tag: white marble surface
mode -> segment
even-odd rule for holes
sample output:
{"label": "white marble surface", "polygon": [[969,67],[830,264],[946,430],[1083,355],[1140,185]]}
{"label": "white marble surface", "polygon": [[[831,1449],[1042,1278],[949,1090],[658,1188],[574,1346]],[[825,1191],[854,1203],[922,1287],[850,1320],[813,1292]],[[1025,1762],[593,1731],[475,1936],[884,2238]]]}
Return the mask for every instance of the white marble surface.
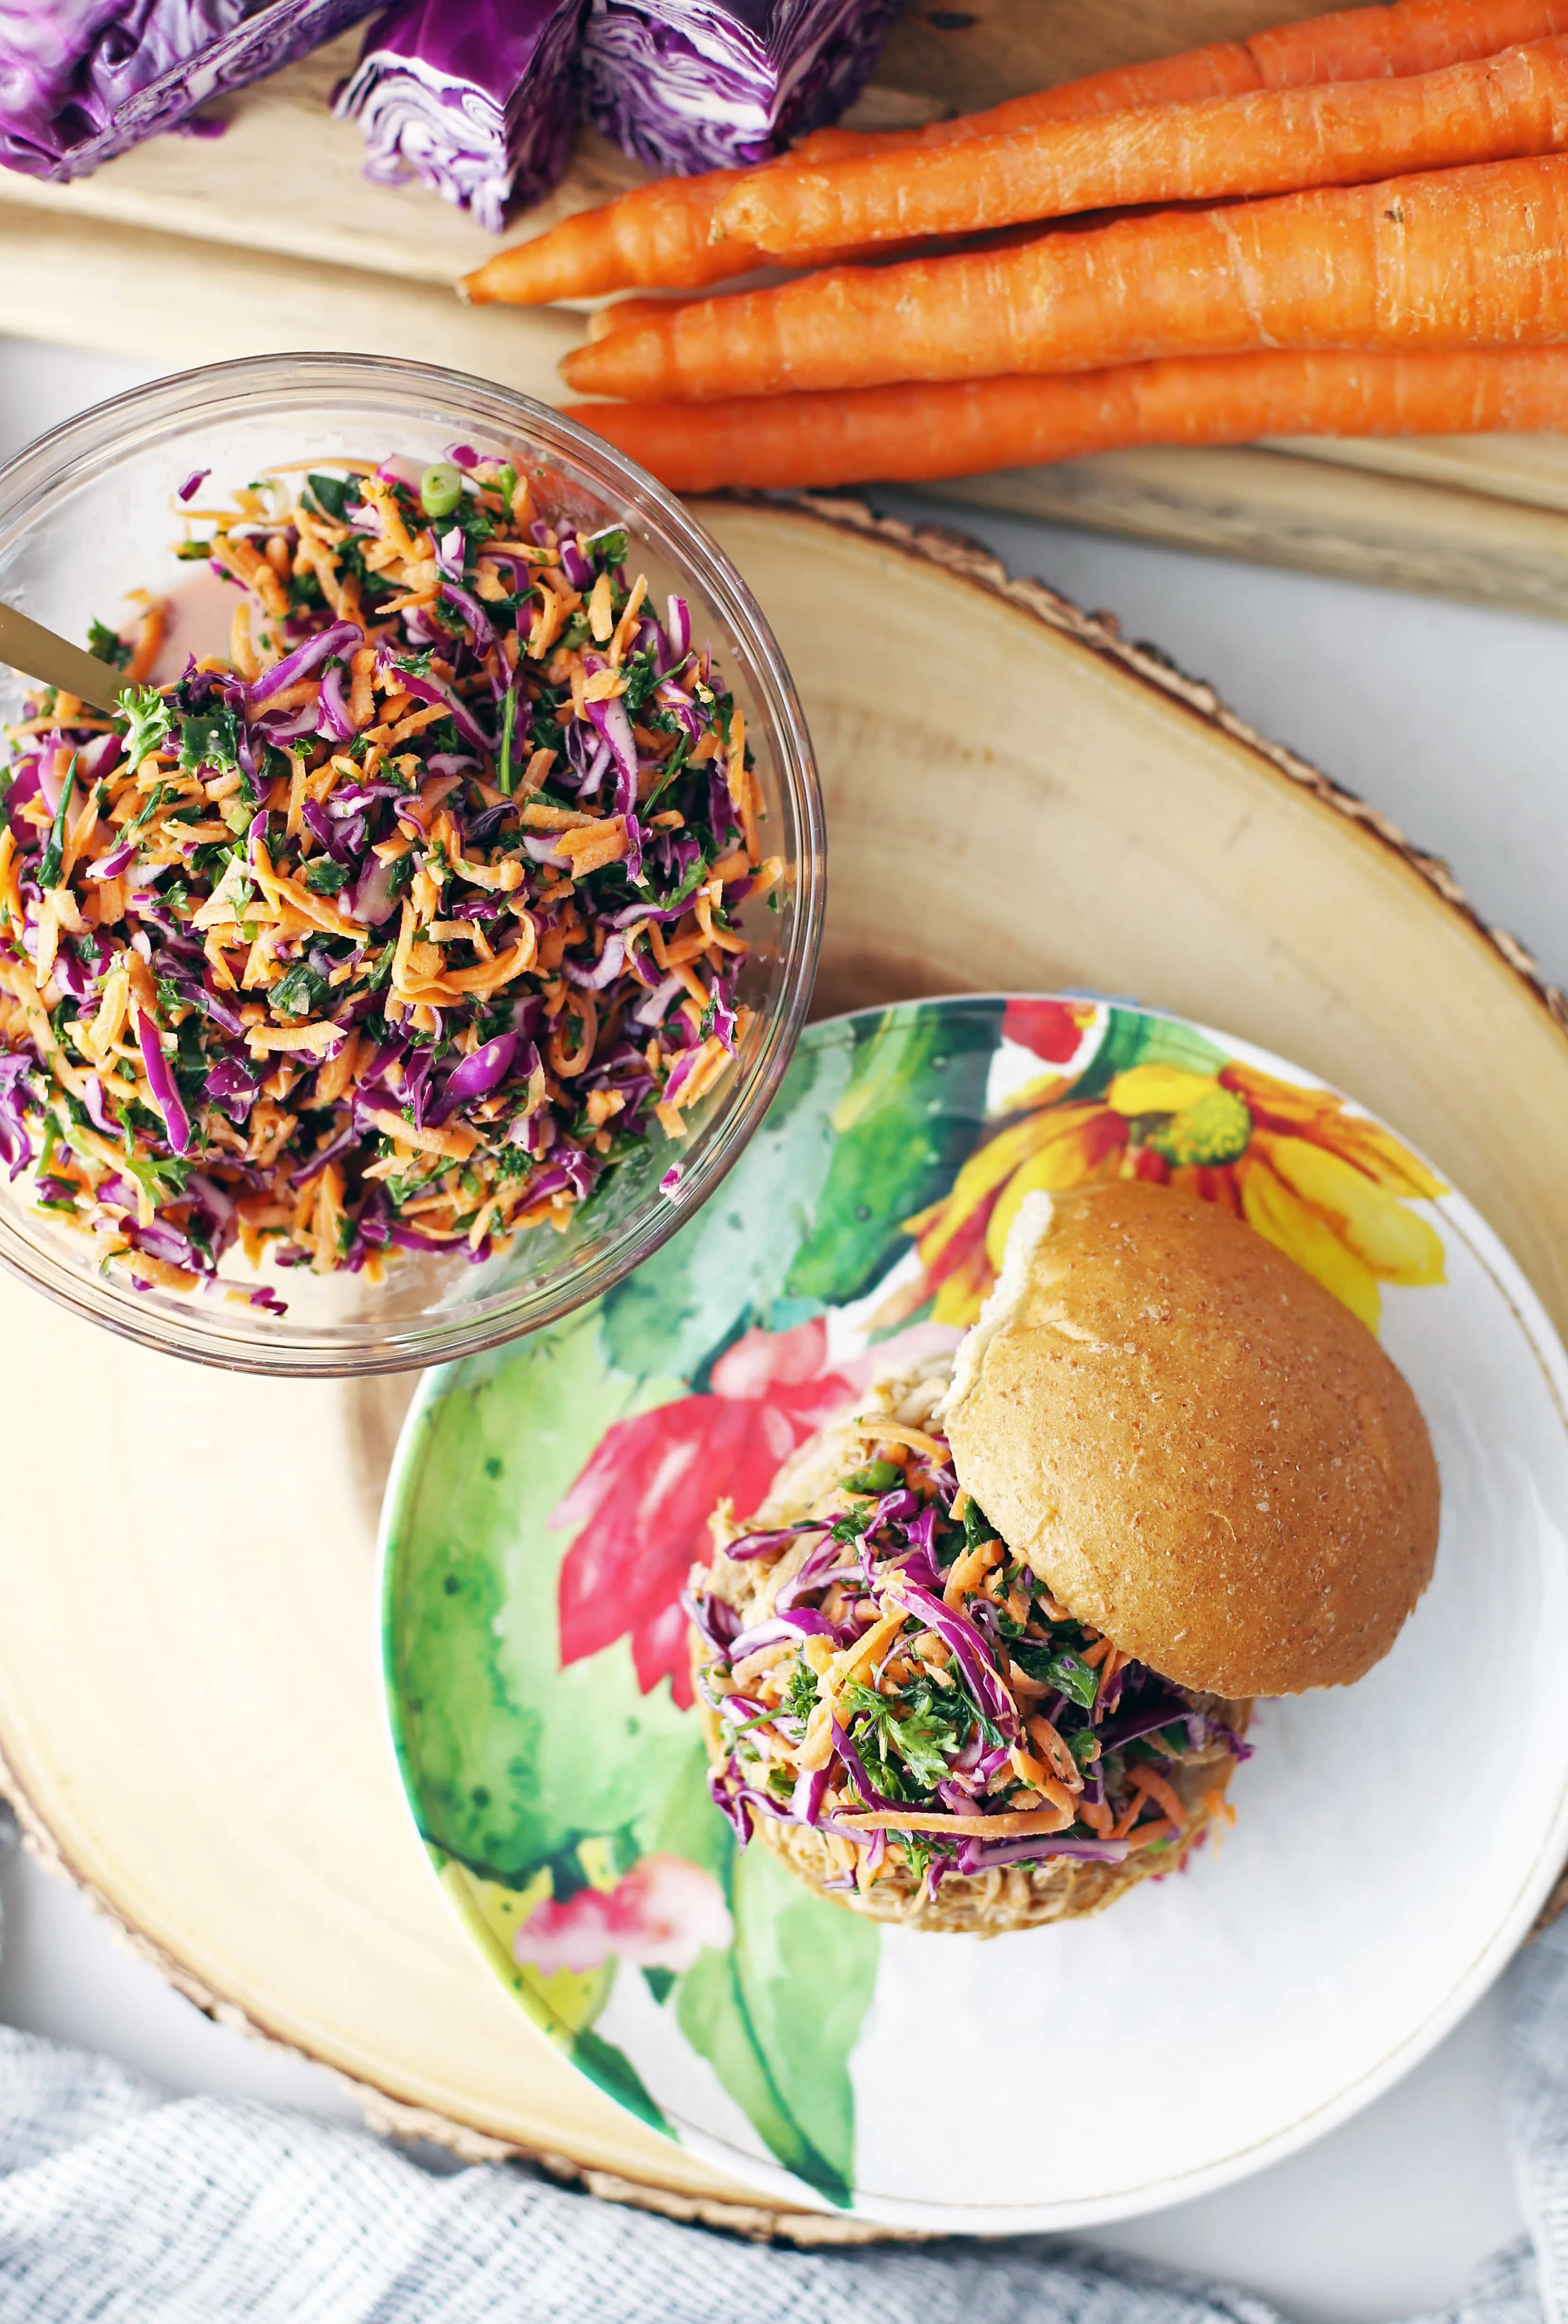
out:
{"label": "white marble surface", "polygon": [[[1545,622],[1179,554],[948,508],[904,493],[882,496],[890,512],[955,526],[987,541],[1014,571],[1038,574],[1084,605],[1114,609],[1130,636],[1151,639],[1265,732],[1293,745],[1391,816],[1421,845],[1445,855],[1481,912],[1530,945],[1553,977],[1568,982],[1568,920],[1559,904],[1568,840],[1563,704],[1568,687],[1568,630]],[[1351,2124],[1247,2184],[1102,2234],[1103,2243],[1247,2284],[1305,2323],[1376,2324],[1447,2303],[1487,2250],[1520,2230],[1499,2134],[1498,2084],[1504,2009],[1494,1993],[1422,2068]],[[15,1858],[0,1873],[6,1926],[0,1971],[0,2020],[109,2051],[172,2091],[233,2091],[352,2121],[355,2105],[330,2075],[209,2023],[113,1941],[76,1894]],[[146,374],[106,358],[0,341],[0,459],[78,408],[134,384]]]}

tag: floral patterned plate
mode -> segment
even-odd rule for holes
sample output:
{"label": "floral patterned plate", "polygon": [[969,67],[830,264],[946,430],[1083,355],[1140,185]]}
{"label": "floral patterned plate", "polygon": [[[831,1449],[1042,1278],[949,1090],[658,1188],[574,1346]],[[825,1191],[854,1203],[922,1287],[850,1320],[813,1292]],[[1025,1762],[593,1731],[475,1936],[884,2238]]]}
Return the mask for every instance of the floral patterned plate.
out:
{"label": "floral patterned plate", "polygon": [[[737,2181],[892,2225],[983,2233],[1082,2224],[1156,2206],[1241,2176],[1333,2126],[1414,2064],[1481,1991],[1530,1923],[1568,1848],[1568,1366],[1536,1298],[1483,1222],[1379,1122],[1271,1056],[1171,1018],[1092,1001],[957,998],[862,1013],[811,1028],[763,1127],[724,1188],[667,1247],[604,1299],[529,1339],[426,1378],[401,1441],[384,1516],[385,1676],[394,1738],[417,1824],[453,1904],[516,2001],[603,2090]],[[753,1507],[782,1459],[897,1348],[951,1342],[977,1312],[1022,1194],[1117,1171],[1152,1176],[1231,1206],[1298,1259],[1379,1334],[1418,1392],[1438,1451],[1445,1498],[1437,1577],[1388,1659],[1356,1688],[1262,1705],[1225,1848],[1129,1895],[1101,1920],[982,1941],[883,1928],[805,1891],[760,1844],[742,1853],[708,1799],[677,1599],[718,1494]]]}

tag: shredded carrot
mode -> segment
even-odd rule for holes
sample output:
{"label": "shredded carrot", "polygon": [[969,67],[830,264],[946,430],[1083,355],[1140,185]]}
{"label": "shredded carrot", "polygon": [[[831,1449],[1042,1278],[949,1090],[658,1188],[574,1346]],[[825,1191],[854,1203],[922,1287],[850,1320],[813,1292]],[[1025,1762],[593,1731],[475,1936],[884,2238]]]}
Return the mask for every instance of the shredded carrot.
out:
{"label": "shredded carrot", "polygon": [[1145,1795],[1136,1789],[1121,1813],[1112,1824],[1110,1836],[1115,1839],[1124,1839],[1131,1831],[1146,1804]]}
{"label": "shredded carrot", "polygon": [[403,1116],[367,1106],[364,1110],[365,1118],[380,1133],[414,1152],[466,1161],[478,1145],[477,1135],[465,1125],[442,1128],[419,1128],[404,1120]]}
{"label": "shredded carrot", "polygon": [[0,836],[0,907],[19,934],[23,926],[23,911],[20,892],[19,854],[14,832],[8,824]]}
{"label": "shredded carrot", "polygon": [[618,816],[604,820],[586,832],[569,831],[562,834],[559,842],[560,852],[568,857],[575,877],[581,878],[624,857],[627,850],[627,835],[623,819]]}
{"label": "shredded carrot", "polygon": [[1061,1832],[1072,1820],[1071,1814],[1054,1807],[1043,1810],[973,1815],[901,1808],[870,1812],[835,1812],[835,1821],[852,1830],[872,1831],[901,1830],[1001,1840]]}
{"label": "shredded carrot", "polygon": [[1057,1778],[1071,1793],[1082,1792],[1084,1779],[1077,1762],[1065,1739],[1050,1720],[1040,1713],[1027,1719],[1027,1730]]}
{"label": "shredded carrot", "polygon": [[983,1576],[1001,1563],[1004,1554],[1001,1544],[993,1538],[977,1543],[962,1553],[955,1561],[947,1576],[943,1592],[945,1602],[954,1609],[960,1608],[964,1599],[977,1590]]}
{"label": "shredded carrot", "polygon": [[325,1057],[344,1038],[339,1028],[327,1021],[301,1027],[259,1025],[250,1028],[245,1039],[253,1055],[273,1053],[307,1053],[317,1058]]}
{"label": "shredded carrot", "polygon": [[883,1443],[906,1446],[928,1457],[939,1457],[944,1448],[930,1434],[903,1423],[882,1417],[876,1417],[855,1423],[857,1431]]}
{"label": "shredded carrot", "polygon": [[249,603],[242,598],[234,609],[231,622],[230,657],[238,675],[252,683],[260,676],[260,667],[251,640]]}
{"label": "shredded carrot", "polygon": [[1130,1851],[1136,1852],[1166,1841],[1175,1837],[1180,1828],[1168,1820],[1160,1819],[1136,1827],[1129,1835]]}
{"label": "shredded carrot", "polygon": [[167,608],[161,602],[149,604],[139,622],[134,650],[125,672],[125,683],[138,685],[145,683],[150,678],[163,641],[167,622]]}
{"label": "shredded carrot", "polygon": [[1009,1753],[1009,1764],[1014,1775],[1071,1819],[1075,1811],[1073,1794],[1069,1788],[1052,1775],[1045,1764],[1017,1745]]}
{"label": "shredded carrot", "polygon": [[1128,1780],[1133,1787],[1154,1800],[1172,1824],[1178,1829],[1184,1828],[1187,1820],[1187,1812],[1174,1786],[1154,1768],[1143,1763],[1136,1763],[1128,1769]]}

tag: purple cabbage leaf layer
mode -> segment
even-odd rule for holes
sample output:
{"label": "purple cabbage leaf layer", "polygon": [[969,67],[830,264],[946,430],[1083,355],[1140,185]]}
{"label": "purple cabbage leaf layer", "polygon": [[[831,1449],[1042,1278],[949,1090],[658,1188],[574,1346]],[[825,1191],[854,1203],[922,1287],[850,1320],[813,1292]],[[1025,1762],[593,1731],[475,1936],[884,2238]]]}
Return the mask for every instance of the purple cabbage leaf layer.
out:
{"label": "purple cabbage leaf layer", "polygon": [[397,183],[414,176],[495,233],[502,230],[509,201],[536,202],[553,188],[566,170],[576,114],[583,0],[415,0],[385,14],[368,28],[359,63],[337,95],[338,115],[360,120],[367,145],[366,174],[382,182]]}
{"label": "purple cabbage leaf layer", "polygon": [[899,0],[590,0],[583,52],[586,116],[595,128],[655,171],[687,173],[745,165],[770,158],[796,138],[838,117],[859,94],[876,61]]}
{"label": "purple cabbage leaf layer", "polygon": [[272,72],[317,48],[369,13],[372,0],[46,0],[29,5],[0,5],[0,166],[57,181],[78,177],[154,134],[179,127],[199,105]]}

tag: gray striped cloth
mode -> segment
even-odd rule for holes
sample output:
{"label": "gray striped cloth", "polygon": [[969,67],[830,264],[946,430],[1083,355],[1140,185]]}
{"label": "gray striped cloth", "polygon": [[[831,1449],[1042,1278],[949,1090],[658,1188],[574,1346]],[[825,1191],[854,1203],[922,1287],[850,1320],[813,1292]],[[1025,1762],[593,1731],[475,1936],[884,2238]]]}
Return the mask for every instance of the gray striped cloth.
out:
{"label": "gray striped cloth", "polygon": [[[758,2247],[567,2192],[514,2166],[481,2166],[436,2177],[376,2139],[254,2105],[199,2098],[170,2102],[112,2062],[0,2028],[0,2324],[1279,2324],[1268,2303],[1233,2288],[1176,2278],[1041,2241],[824,2254]],[[1512,2158],[1531,2238],[1497,2255],[1451,2316],[1452,2324],[1564,2324],[1568,2287],[1568,1923],[1545,1936],[1515,1968],[1507,2109]]]}

